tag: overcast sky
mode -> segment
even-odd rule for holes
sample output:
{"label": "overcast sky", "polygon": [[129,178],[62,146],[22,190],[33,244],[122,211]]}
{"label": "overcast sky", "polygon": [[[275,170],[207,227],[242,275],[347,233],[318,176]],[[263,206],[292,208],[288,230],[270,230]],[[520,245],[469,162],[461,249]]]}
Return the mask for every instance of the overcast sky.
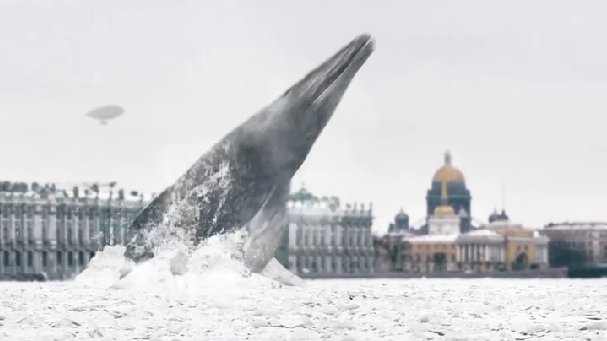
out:
{"label": "overcast sky", "polygon": [[[533,227],[560,220],[607,220],[607,19],[607,2],[601,1],[285,1],[52,1],[0,0],[0,179],[31,181],[117,181],[126,188],[157,192],[177,178],[191,163],[227,132],[268,103],[356,35],[369,31],[376,39],[376,51],[357,75],[335,114],[293,181],[296,190],[303,182],[315,195],[339,195],[343,201],[374,203],[375,230],[382,231],[402,205],[416,223],[425,217],[425,193],[446,149],[453,151],[453,164],[463,171],[473,197],[472,215],[484,221],[494,208],[501,206],[500,181],[505,180],[505,205],[512,219]],[[104,127],[83,115],[88,109],[107,103],[125,106],[126,114]]]}

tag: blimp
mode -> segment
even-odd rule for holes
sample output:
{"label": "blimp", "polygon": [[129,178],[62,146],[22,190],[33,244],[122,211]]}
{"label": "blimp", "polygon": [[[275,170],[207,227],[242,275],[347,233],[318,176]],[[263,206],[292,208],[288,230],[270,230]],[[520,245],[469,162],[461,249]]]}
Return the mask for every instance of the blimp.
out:
{"label": "blimp", "polygon": [[91,118],[99,121],[103,125],[107,125],[109,121],[116,118],[120,116],[124,113],[124,108],[120,106],[116,105],[106,105],[104,106],[97,107],[89,111],[86,115]]}

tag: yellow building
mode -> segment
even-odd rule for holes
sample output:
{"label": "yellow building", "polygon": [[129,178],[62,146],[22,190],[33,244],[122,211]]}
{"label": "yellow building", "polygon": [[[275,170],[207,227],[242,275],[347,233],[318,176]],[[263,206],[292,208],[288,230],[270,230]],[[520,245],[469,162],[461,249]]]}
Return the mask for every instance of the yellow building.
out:
{"label": "yellow building", "polygon": [[539,235],[539,232],[524,228],[520,225],[510,223],[504,211],[500,214],[494,213],[490,218],[490,223],[471,231],[461,232],[461,218],[466,220],[467,216],[456,213],[449,201],[449,181],[459,176],[450,165],[450,155],[447,154],[446,165],[438,171],[434,178],[440,187],[440,199],[439,203],[428,217],[427,222],[427,230],[425,235],[413,235],[403,236],[400,242],[399,266],[405,272],[426,273],[449,272],[482,273],[503,271],[522,270],[532,268],[546,268],[548,264],[548,239],[544,236]]}
{"label": "yellow building", "polygon": [[403,271],[408,272],[422,273],[451,272],[458,270],[456,240],[458,235],[421,235],[403,239],[403,247],[401,256],[403,267]]}
{"label": "yellow building", "polygon": [[[425,235],[409,235],[401,237],[399,246],[400,254],[398,268],[405,272],[425,273],[448,272],[482,273],[521,270],[532,268],[548,268],[548,238],[540,235],[538,231],[523,228],[522,224],[511,224],[505,212],[491,214],[489,223],[471,231],[462,227],[462,219],[469,219],[469,193],[456,185],[463,184],[463,175],[459,170],[451,165],[451,154],[447,153],[445,157],[445,165],[438,170],[433,178],[433,192],[428,197],[429,206],[432,210],[427,219]],[[451,190],[459,191],[456,196],[448,195]],[[459,204],[460,209],[455,211]],[[430,203],[437,205],[431,207]],[[469,221],[465,225],[469,227]]]}
{"label": "yellow building", "polygon": [[458,252],[456,241],[460,233],[460,216],[455,213],[453,208],[448,203],[448,177],[440,177],[441,192],[440,205],[436,206],[432,215],[427,218],[428,234],[408,237],[403,239],[404,244],[402,257],[403,271],[426,273],[445,272],[454,272],[460,269],[457,258]]}
{"label": "yellow building", "polygon": [[497,220],[482,226],[483,229],[493,231],[500,235],[504,238],[505,258],[505,265],[507,270],[519,270],[529,268],[548,268],[548,244],[549,240],[546,236],[540,235],[538,231],[525,228],[521,225],[511,223],[507,220]]}

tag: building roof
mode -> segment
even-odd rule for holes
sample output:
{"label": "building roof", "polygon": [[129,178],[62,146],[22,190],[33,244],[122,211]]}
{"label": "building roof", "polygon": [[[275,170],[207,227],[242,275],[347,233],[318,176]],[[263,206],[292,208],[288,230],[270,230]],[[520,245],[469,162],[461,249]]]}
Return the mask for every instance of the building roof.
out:
{"label": "building roof", "polygon": [[348,204],[342,205],[338,197],[333,196],[329,197],[318,197],[309,192],[303,187],[298,191],[290,194],[287,206],[289,214],[306,216],[307,217],[332,217],[337,216],[360,217],[372,217],[372,204],[367,205],[354,203],[353,205]]}
{"label": "building roof", "polygon": [[433,179],[432,177],[432,182],[441,182],[445,181],[449,183],[464,183],[465,181],[463,173],[457,168],[453,166],[451,162],[452,160],[451,154],[448,150],[445,154],[445,161],[444,165],[437,170],[434,174]]}
{"label": "building roof", "polygon": [[422,235],[409,237],[404,239],[405,240],[412,243],[453,243],[458,239],[458,235],[454,234],[448,235],[440,235]]}
{"label": "building roof", "polygon": [[607,230],[607,222],[566,222],[562,223],[551,223],[545,226],[545,230]]}
{"label": "building roof", "polygon": [[398,213],[395,217],[394,219],[395,221],[402,220],[408,220],[409,218],[408,214],[405,213],[403,208],[401,207],[399,212]]}
{"label": "building roof", "polygon": [[500,242],[504,240],[504,237],[494,231],[482,229],[478,230],[474,230],[467,233],[459,236],[458,240],[465,241],[475,240],[476,241],[487,241]]}

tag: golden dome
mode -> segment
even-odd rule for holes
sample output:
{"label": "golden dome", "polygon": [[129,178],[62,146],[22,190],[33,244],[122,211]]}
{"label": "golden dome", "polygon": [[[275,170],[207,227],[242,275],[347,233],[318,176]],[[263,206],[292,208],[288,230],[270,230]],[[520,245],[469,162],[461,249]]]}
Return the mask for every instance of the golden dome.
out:
{"label": "golden dome", "polygon": [[432,179],[432,182],[456,182],[461,183],[465,182],[464,177],[462,172],[451,164],[451,154],[447,151],[445,154],[445,164],[440,168],[436,171]]}

